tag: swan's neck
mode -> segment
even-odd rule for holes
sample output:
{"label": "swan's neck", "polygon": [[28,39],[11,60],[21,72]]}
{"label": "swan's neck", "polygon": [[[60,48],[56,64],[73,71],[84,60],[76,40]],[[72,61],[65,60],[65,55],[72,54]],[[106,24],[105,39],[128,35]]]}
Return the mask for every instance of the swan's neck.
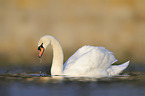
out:
{"label": "swan's neck", "polygon": [[51,43],[53,51],[53,58],[51,70],[51,75],[62,75],[63,69],[63,53],[62,48],[58,40],[54,38],[51,38]]}

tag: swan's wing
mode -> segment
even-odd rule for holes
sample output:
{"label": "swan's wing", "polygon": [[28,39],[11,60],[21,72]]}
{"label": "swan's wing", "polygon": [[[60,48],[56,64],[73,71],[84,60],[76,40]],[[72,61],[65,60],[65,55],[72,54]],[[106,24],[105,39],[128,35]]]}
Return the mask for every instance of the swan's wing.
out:
{"label": "swan's wing", "polygon": [[65,73],[69,75],[70,75],[74,74],[73,75],[77,74],[78,75],[89,74],[89,72],[94,73],[92,74],[97,74],[91,71],[95,70],[94,71],[98,69],[98,70],[100,69],[105,70],[111,66],[111,64],[115,62],[116,61],[117,61],[114,56],[112,52],[109,51],[103,47],[86,46],[85,46],[84,46],[79,49],[68,59],[64,65],[64,75]]}
{"label": "swan's wing", "polygon": [[66,64],[71,63],[72,62],[79,58],[86,53],[88,53],[88,51],[89,51],[94,48],[90,46],[84,46],[80,48],[66,61],[65,65]]}
{"label": "swan's wing", "polygon": [[109,68],[107,70],[108,74],[111,76],[117,75],[127,68],[129,64],[130,61],[128,61],[124,63],[119,65],[113,65]]}

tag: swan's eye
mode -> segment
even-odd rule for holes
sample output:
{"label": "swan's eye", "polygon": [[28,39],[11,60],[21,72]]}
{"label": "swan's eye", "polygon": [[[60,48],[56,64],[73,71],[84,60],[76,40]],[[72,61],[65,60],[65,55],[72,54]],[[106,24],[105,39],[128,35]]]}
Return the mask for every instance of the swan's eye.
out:
{"label": "swan's eye", "polygon": [[43,43],[38,47],[39,52],[39,56],[38,56],[40,59],[43,54],[44,50]]}
{"label": "swan's eye", "polygon": [[38,48],[38,50],[42,50],[40,49],[45,47],[43,47],[43,42]]}

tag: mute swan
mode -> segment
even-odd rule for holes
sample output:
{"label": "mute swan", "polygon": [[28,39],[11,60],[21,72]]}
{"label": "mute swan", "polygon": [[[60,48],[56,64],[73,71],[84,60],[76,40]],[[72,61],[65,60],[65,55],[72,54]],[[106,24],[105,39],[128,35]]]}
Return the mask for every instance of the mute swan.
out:
{"label": "mute swan", "polygon": [[65,62],[64,67],[63,64],[63,51],[61,46],[58,40],[54,37],[50,35],[46,35],[42,37],[41,37],[38,43],[39,57],[39,59],[42,55],[44,51],[47,47],[49,45],[51,45],[53,50],[53,58],[51,70],[51,74],[52,76],[57,75],[77,76],[79,77],[84,76],[86,77],[91,76],[100,77],[113,76],[117,75],[123,71],[125,69],[126,69],[129,64],[129,61],[123,64],[119,65],[112,65],[112,64],[117,61],[114,56],[112,52],[109,51],[103,47],[85,46],[84,46],[79,49]]}

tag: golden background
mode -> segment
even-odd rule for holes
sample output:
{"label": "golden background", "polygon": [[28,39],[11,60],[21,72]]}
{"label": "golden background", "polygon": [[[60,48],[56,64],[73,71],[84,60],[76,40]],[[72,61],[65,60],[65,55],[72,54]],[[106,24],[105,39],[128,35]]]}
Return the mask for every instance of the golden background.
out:
{"label": "golden background", "polygon": [[[46,35],[52,35],[56,37],[60,42],[63,48],[65,57],[65,61],[79,48],[85,45],[102,46],[113,52],[116,57],[119,61],[116,63],[121,63],[129,60],[133,63],[139,64],[140,63],[144,64],[145,60],[145,4],[145,0],[0,0],[0,65],[8,65],[12,64],[13,65],[22,64],[27,65],[32,64],[30,65],[35,65],[39,64],[39,61],[37,47],[37,43],[41,36]],[[51,47],[47,48],[47,49],[42,57],[44,63],[51,63],[52,55],[52,51]]]}

